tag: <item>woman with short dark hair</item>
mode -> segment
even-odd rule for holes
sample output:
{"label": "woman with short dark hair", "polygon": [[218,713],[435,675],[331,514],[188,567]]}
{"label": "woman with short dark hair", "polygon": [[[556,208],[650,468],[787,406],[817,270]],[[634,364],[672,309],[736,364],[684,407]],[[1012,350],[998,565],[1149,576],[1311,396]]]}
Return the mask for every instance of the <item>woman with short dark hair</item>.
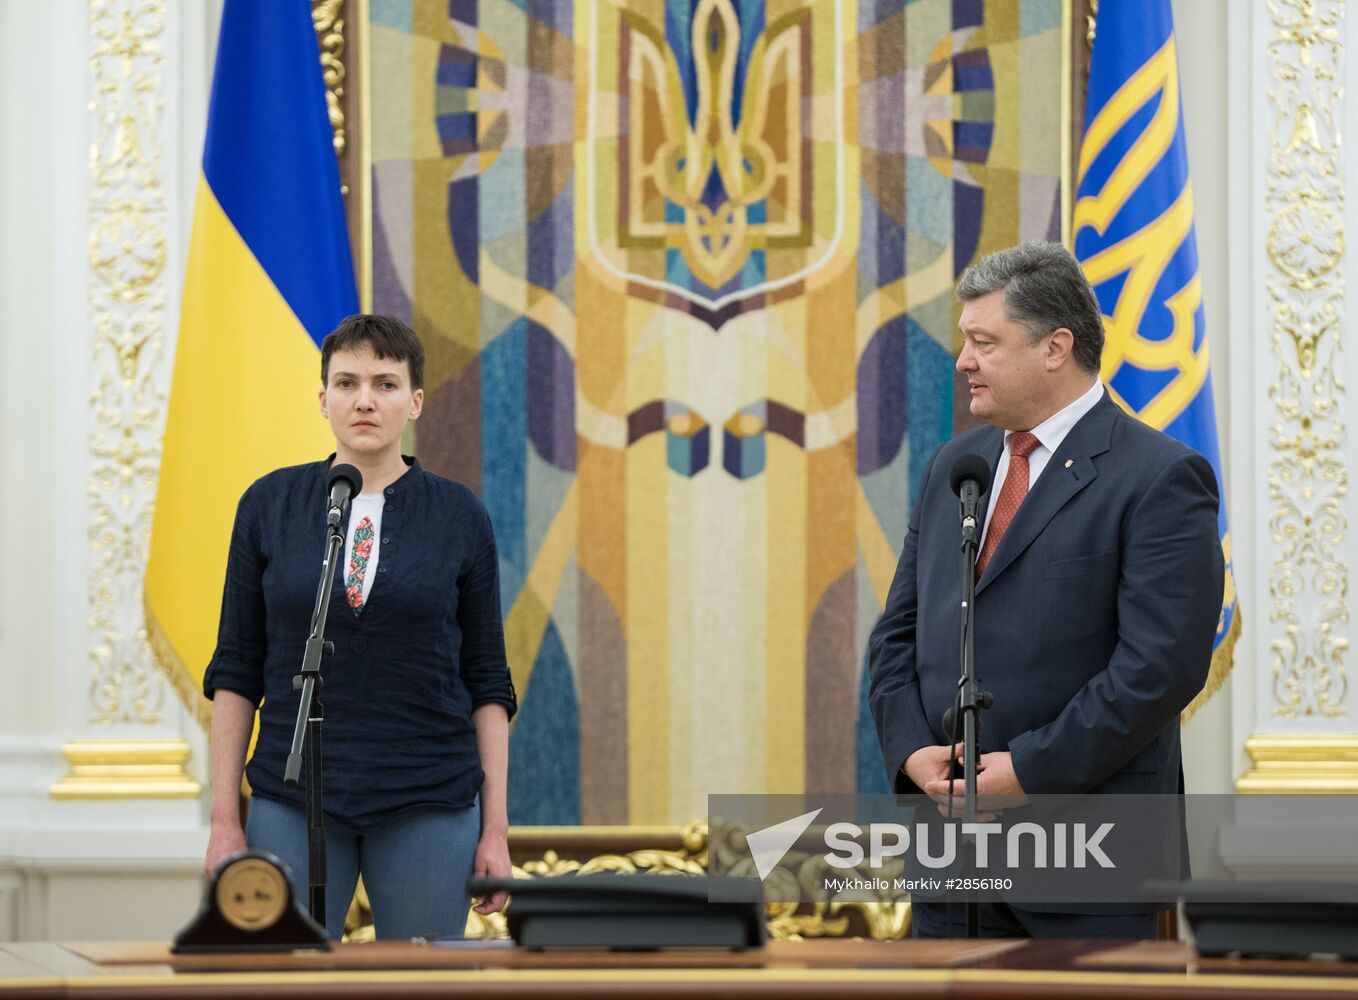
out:
{"label": "woman with short dark hair", "polygon": [[[325,825],[328,867],[325,909],[329,934],[339,937],[358,876],[363,876],[379,938],[460,936],[467,916],[466,880],[473,874],[508,877],[506,794],[508,722],[517,705],[505,657],[495,540],[485,507],[467,487],[427,472],[401,452],[402,433],[422,411],[424,350],[412,330],[391,316],[359,315],[347,318],[322,344],[320,407],[335,433],[336,453],[326,460],[277,470],[256,481],[240,500],[231,542],[217,646],[205,675],[204,692],[212,700],[212,811],[206,870],[247,846],[276,854],[290,867],[295,894],[304,900],[308,862],[304,783],[292,790],[282,783],[300,697],[293,687],[310,627],[318,563],[325,550],[327,474],[332,463],[350,463],[362,473],[362,492],[348,505],[344,557],[332,582],[326,636],[335,646],[323,662]],[[248,821],[242,829],[237,796],[243,771],[253,792]],[[244,759],[257,709],[260,735],[247,767]],[[504,905],[501,893],[478,904],[477,912],[492,913]]]}

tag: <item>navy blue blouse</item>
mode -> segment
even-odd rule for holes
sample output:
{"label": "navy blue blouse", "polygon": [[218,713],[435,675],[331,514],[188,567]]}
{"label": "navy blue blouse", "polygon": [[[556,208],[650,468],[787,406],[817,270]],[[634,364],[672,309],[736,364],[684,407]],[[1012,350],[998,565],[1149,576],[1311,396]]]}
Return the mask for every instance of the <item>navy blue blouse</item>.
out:
{"label": "navy blue blouse", "polygon": [[[360,614],[346,604],[342,547],[331,589],[326,634],[336,650],[322,659],[323,759],[326,814],[360,832],[413,805],[470,806],[483,781],[471,712],[482,704],[498,702],[512,715],[517,704],[507,665],[500,608],[497,555],[490,520],[480,500],[463,485],[426,472],[410,457],[408,471],[387,488],[376,578]],[[255,795],[304,803],[305,772],[299,789],[288,790],[282,781],[300,700],[291,680],[300,671],[326,539],[325,510],[328,461],[277,470],[255,482],[240,500],[231,541],[217,646],[204,679],[208,699],[219,689],[231,690],[261,707],[259,737],[246,772]]]}

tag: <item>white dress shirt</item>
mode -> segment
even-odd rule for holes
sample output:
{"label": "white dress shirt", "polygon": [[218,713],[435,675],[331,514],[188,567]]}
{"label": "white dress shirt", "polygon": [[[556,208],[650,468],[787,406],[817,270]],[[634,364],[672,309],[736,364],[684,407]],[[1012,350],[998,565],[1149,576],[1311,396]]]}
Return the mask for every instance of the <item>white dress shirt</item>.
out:
{"label": "white dress shirt", "polygon": [[[1074,401],[1029,431],[1040,443],[1028,456],[1029,472],[1028,489],[1032,488],[1053,455],[1075,424],[1097,404],[1105,392],[1101,383],[1097,378],[1089,389]],[[1004,433],[1004,446],[990,491],[984,527],[978,550],[983,549],[985,534],[988,528],[1009,468],[1011,430]]]}

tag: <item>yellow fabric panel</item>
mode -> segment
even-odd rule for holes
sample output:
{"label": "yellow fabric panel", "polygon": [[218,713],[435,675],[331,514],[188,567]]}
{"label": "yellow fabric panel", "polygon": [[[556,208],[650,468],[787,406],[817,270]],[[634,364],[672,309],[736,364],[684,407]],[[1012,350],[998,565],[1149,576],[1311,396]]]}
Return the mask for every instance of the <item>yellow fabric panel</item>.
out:
{"label": "yellow fabric panel", "polygon": [[153,627],[195,686],[201,687],[203,673],[214,649],[229,542],[238,498],[253,480],[278,467],[316,460],[333,451],[333,436],[318,407],[319,350],[228,219],[204,179],[199,179],[146,583],[146,606]]}

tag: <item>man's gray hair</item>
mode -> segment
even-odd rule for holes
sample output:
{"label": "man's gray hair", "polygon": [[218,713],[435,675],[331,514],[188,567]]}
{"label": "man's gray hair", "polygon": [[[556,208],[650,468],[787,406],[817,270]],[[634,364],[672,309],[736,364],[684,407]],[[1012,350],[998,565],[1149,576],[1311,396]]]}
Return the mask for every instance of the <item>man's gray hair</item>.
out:
{"label": "man's gray hair", "polygon": [[992,253],[965,271],[958,282],[956,293],[961,302],[969,302],[1001,290],[1005,292],[1004,304],[1007,318],[1026,327],[1032,343],[1061,327],[1070,328],[1074,339],[1072,354],[1077,364],[1087,372],[1098,373],[1104,341],[1104,330],[1099,304],[1079,264],[1067,249],[1059,243],[1033,241]]}

